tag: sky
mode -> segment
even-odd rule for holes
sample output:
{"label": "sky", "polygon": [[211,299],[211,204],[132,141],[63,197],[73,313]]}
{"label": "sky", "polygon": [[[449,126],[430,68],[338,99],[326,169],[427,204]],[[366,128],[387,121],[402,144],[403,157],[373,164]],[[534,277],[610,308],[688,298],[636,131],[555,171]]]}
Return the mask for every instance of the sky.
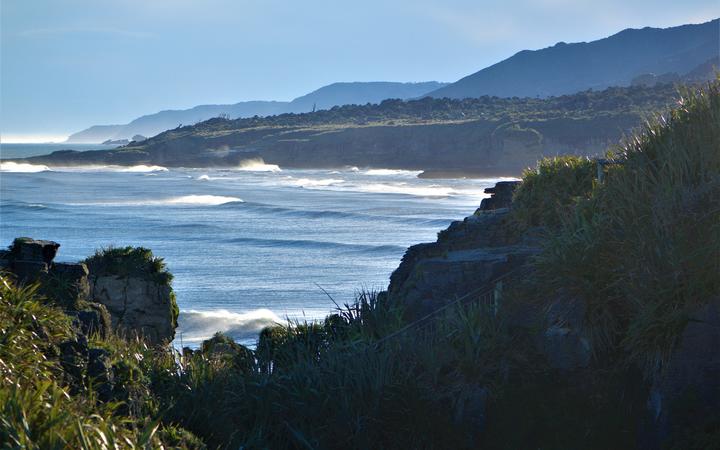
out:
{"label": "sky", "polygon": [[720,16],[719,0],[475,0],[113,0],[0,0],[0,138],[2,142],[62,140],[69,134],[93,125],[126,123],[139,116],[167,109],[188,108],[199,104],[232,103],[248,100],[289,100],[335,81],[454,81],[508,57],[520,50],[544,48],[559,42],[590,41],[611,35],[625,28],[664,27],[704,22]]}

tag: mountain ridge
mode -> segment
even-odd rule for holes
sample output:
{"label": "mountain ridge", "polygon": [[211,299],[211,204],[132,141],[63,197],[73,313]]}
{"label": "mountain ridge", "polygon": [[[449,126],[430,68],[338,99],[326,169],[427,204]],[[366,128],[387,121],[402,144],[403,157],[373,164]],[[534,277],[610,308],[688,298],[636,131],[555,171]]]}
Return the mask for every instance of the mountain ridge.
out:
{"label": "mountain ridge", "polygon": [[466,98],[487,95],[505,97],[544,97],[569,94],[589,89],[602,89],[612,86],[628,86],[635,77],[649,73],[658,75],[674,72],[682,76],[720,53],[720,18],[700,24],[689,24],[666,28],[625,29],[608,37],[588,42],[568,43],[560,42],[552,46],[536,50],[523,50],[504,60],[492,65],[428,94],[432,97]]}
{"label": "mountain ridge", "polygon": [[266,101],[260,100],[240,102],[233,104],[213,104],[199,105],[186,109],[168,109],[138,117],[127,124],[107,125],[95,125],[70,135],[66,143],[95,143],[110,140],[130,139],[134,135],[153,136],[161,132],[183,125],[189,125],[223,115],[233,118],[275,115],[285,113],[295,113],[310,112],[314,108],[325,109],[346,104],[355,104],[378,103],[387,98],[409,99],[421,96],[445,84],[433,81],[423,82],[387,82],[338,82],[327,85],[289,101]]}

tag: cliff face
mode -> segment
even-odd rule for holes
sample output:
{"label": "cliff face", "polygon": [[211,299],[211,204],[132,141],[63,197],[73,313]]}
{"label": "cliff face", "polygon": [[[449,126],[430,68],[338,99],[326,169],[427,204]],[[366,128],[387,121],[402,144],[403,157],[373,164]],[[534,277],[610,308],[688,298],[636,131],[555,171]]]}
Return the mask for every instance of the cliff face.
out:
{"label": "cliff face", "polygon": [[436,242],[416,245],[409,248],[405,254],[400,265],[391,276],[388,294],[393,298],[401,298],[411,316],[423,316],[444,305],[470,293],[481,291],[484,287],[493,288],[495,280],[518,270],[534,255],[539,251],[538,245],[530,236],[516,237],[507,224],[512,193],[519,182],[500,182],[493,188],[485,190],[493,196],[485,200],[476,212],[462,221],[453,222],[448,228],[440,233]]}
{"label": "cliff face", "polygon": [[165,140],[152,141],[144,146],[105,151],[77,152],[65,151],[46,156],[29,158],[31,162],[54,165],[105,164],[133,165],[138,164],[162,165],[169,167],[233,167],[248,159],[261,158],[267,163],[289,168],[334,168],[346,166],[368,166],[417,170],[437,169],[448,170],[462,170],[488,175],[503,175],[516,174],[543,155],[573,153],[588,155],[600,153],[626,131],[640,123],[640,117],[631,114],[607,118],[555,120],[540,123],[479,120],[452,123],[401,125],[326,127],[292,127],[239,130],[207,136],[191,134]]}
{"label": "cliff face", "polygon": [[147,164],[174,167],[236,167],[244,160],[261,158],[267,163],[289,168],[336,168],[346,166],[382,167],[417,170],[460,171],[482,175],[509,175],[518,173],[541,157],[572,153],[580,155],[600,154],[633,128],[639,126],[648,114],[665,110],[678,94],[671,85],[651,87],[612,88],[599,92],[589,91],[567,96],[546,99],[485,97],[476,99],[457,100],[425,98],[411,101],[389,100],[379,104],[351,105],[308,113],[231,120],[218,118],[190,126],[173,129],[139,143],[134,142],[117,149],[85,152],[61,151],[48,155],[28,158],[28,162],[49,165],[114,164],[124,165]]}
{"label": "cliff face", "polygon": [[172,290],[169,286],[139,277],[127,277],[107,275],[100,276],[90,273],[90,295],[93,300],[105,306],[110,314],[113,329],[123,334],[143,336],[147,341],[153,344],[166,343],[174,340],[176,324],[171,314]]}

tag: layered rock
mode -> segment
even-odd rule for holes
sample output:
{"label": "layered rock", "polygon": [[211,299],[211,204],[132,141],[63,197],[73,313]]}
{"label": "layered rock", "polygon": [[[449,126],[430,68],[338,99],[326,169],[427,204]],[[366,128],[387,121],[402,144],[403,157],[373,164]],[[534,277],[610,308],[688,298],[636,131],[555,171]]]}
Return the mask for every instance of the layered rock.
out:
{"label": "layered rock", "polygon": [[143,337],[149,344],[167,344],[174,338],[177,315],[177,308],[167,272],[157,273],[157,267],[150,265],[138,265],[136,260],[118,258],[111,267],[93,264],[89,267],[84,263],[57,263],[53,261],[60,246],[57,242],[18,237],[7,251],[0,251],[0,268],[12,273],[18,282],[26,284],[38,282],[42,293],[64,309],[68,315],[73,316],[77,330],[87,336],[97,332],[104,337],[111,329],[123,335]]}
{"label": "layered rock", "polygon": [[176,324],[172,312],[174,301],[172,287],[142,276],[102,275],[90,274],[90,286],[91,298],[107,307],[111,317],[113,329],[123,334],[142,337],[152,344],[168,343],[174,339]]}
{"label": "layered rock", "polygon": [[519,182],[500,182],[493,188],[489,188],[484,192],[492,194],[490,198],[484,200],[477,212],[461,221],[453,222],[448,228],[440,233],[436,242],[414,245],[407,250],[400,265],[391,276],[388,292],[391,296],[402,300],[412,316],[422,316],[460,297],[488,286],[490,282],[510,273],[524,265],[530,257],[539,251],[536,242],[528,236],[516,236],[507,222],[512,195]]}

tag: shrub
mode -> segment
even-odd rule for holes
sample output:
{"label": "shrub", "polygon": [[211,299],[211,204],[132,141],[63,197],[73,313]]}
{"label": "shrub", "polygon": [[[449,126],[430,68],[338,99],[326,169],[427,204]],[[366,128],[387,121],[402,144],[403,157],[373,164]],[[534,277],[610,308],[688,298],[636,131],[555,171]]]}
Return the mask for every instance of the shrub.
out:
{"label": "shrub", "polygon": [[512,215],[514,222],[521,230],[531,227],[541,226],[556,230],[571,213],[572,209],[579,199],[586,198],[592,190],[596,171],[595,162],[587,158],[574,156],[561,156],[563,157],[546,158],[539,161],[536,169],[527,169],[523,174],[523,181],[514,194]]}

